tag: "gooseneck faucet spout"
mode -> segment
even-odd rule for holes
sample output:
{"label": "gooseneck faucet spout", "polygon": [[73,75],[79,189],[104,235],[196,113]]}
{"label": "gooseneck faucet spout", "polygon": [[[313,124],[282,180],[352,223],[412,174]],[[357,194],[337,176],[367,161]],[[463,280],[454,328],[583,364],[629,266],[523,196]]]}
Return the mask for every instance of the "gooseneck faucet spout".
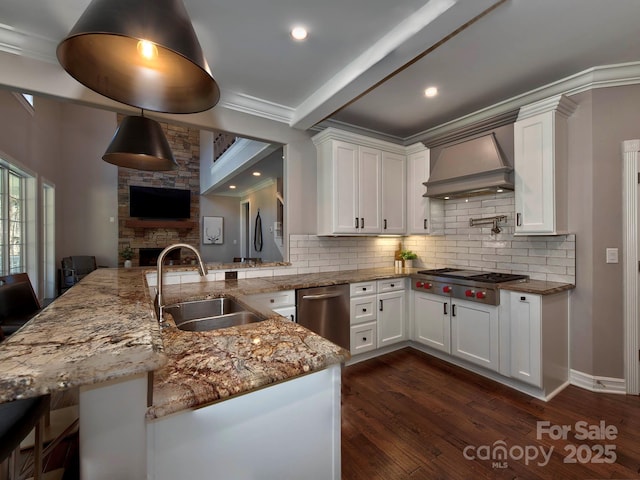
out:
{"label": "gooseneck faucet spout", "polygon": [[191,250],[196,256],[198,263],[198,270],[201,276],[206,276],[208,272],[206,265],[203,262],[199,251],[191,245],[184,243],[177,243],[179,244],[174,244],[167,247],[159,254],[157,261],[157,283],[156,306],[156,311],[158,320],[162,325],[163,319],[163,306],[164,308],[162,289],[163,291],[163,266],[166,255],[170,252],[176,249],[183,248]]}

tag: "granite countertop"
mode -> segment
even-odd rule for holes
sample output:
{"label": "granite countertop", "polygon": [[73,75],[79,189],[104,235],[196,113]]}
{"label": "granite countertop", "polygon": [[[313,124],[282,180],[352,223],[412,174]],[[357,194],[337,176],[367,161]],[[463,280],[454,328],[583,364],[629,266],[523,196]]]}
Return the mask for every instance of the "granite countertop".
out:
{"label": "granite countertop", "polygon": [[[72,387],[99,383],[139,373],[154,371],[153,405],[148,409],[147,418],[155,418],[185,409],[204,405],[343,362],[349,358],[349,352],[299,325],[290,322],[250,299],[252,294],[317,286],[407,277],[418,270],[389,268],[383,268],[281,276],[225,281],[205,281],[164,286],[165,303],[225,296],[231,296],[268,320],[253,324],[207,332],[184,332],[172,326],[161,330],[155,318],[144,269],[98,269],[57,299],[20,330],[0,344],[0,403],[41,395]],[[505,284],[500,288],[544,295],[571,289],[574,285],[532,280],[528,282]]]}
{"label": "granite countertop", "polygon": [[576,288],[574,284],[536,280],[528,280],[525,282],[507,282],[499,285],[500,289],[520,292],[541,295],[551,295]]}
{"label": "granite countertop", "polygon": [[25,398],[37,396],[72,387],[102,382],[125,376],[158,369],[166,363],[161,335],[143,281],[142,273],[115,269],[98,269],[62,295],[22,328],[0,344],[0,403]]}

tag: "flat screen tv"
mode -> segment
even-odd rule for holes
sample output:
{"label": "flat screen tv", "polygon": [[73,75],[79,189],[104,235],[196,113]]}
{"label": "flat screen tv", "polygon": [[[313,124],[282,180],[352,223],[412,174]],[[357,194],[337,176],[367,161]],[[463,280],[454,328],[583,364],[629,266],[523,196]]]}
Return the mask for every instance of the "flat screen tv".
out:
{"label": "flat screen tv", "polygon": [[146,219],[190,219],[190,190],[139,186],[130,185],[129,189],[130,211],[130,217]]}

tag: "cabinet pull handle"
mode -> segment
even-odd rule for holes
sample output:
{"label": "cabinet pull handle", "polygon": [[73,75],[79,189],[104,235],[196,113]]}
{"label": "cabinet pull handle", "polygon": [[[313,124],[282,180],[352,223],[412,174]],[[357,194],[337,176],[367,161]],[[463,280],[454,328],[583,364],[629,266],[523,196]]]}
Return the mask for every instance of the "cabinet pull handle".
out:
{"label": "cabinet pull handle", "polygon": [[424,230],[427,230],[428,228],[428,219],[424,219],[423,222],[423,226]]}
{"label": "cabinet pull handle", "polygon": [[355,227],[356,229],[359,228],[359,221],[357,216],[355,219]]}
{"label": "cabinet pull handle", "polygon": [[367,290],[367,287],[363,287],[362,290],[365,291]]}
{"label": "cabinet pull handle", "polygon": [[295,317],[292,313],[292,315],[290,315],[291,321],[295,323]]}
{"label": "cabinet pull handle", "polygon": [[520,299],[520,301],[526,301],[526,297],[525,296],[521,296]]}
{"label": "cabinet pull handle", "polygon": [[384,227],[383,227],[385,231],[387,228],[387,219],[384,219]]}
{"label": "cabinet pull handle", "polygon": [[452,304],[452,316],[455,317],[456,315],[456,305],[454,304]]}
{"label": "cabinet pull handle", "polygon": [[367,311],[366,307],[365,309],[364,307],[362,310],[363,313],[366,313]]}
{"label": "cabinet pull handle", "polygon": [[521,226],[522,224],[522,215],[521,213],[517,213],[516,216],[516,224],[517,226]]}
{"label": "cabinet pull handle", "polygon": [[367,337],[362,337],[362,341],[367,341]]}
{"label": "cabinet pull handle", "polygon": [[396,284],[392,283],[390,285],[391,288],[395,287],[395,285]]}
{"label": "cabinet pull handle", "polygon": [[364,228],[364,219],[362,216],[360,219],[360,228]]}
{"label": "cabinet pull handle", "polygon": [[445,303],[447,302],[443,303],[443,307],[444,307],[443,311],[444,315],[448,315],[447,307],[447,303]]}
{"label": "cabinet pull handle", "polygon": [[379,310],[382,311],[383,311],[383,300],[380,300],[379,303],[380,305]]}

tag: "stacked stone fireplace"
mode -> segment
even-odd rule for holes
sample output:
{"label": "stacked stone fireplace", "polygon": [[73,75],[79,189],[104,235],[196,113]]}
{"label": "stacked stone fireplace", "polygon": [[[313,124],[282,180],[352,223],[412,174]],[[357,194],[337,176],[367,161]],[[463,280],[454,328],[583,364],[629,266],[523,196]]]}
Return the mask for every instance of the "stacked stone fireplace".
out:
{"label": "stacked stone fireplace", "polygon": [[[159,254],[166,246],[177,243],[185,243],[198,247],[200,243],[200,195],[199,191],[200,149],[200,130],[160,122],[179,167],[173,171],[162,172],[144,171],[122,168],[118,168],[118,208],[119,252],[128,246],[134,250],[133,266],[154,266]],[[188,221],[175,222],[155,221],[151,220],[132,223],[129,214],[129,185],[185,189],[191,190],[191,202],[190,217]],[[168,255],[168,259],[176,264],[191,262],[187,251],[182,253],[178,250]],[[119,265],[123,265],[124,259],[119,257]],[[120,115],[117,121],[122,121]]]}

